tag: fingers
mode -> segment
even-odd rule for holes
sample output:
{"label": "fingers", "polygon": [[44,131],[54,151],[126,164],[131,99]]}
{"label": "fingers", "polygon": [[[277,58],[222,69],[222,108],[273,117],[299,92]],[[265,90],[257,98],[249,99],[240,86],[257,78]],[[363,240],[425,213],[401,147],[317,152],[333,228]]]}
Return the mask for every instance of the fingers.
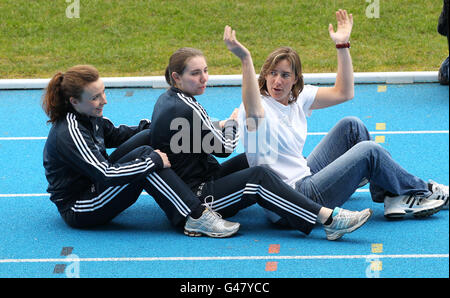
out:
{"label": "fingers", "polygon": [[224,35],[223,39],[226,40],[229,38],[231,30],[231,27],[227,25],[226,24],[224,31]]}
{"label": "fingers", "polygon": [[332,24],[330,22],[328,29],[330,33],[330,34],[334,33],[334,29]]}
{"label": "fingers", "polygon": [[155,149],[157,150],[153,150],[157,153],[158,153],[161,158],[163,162],[163,167],[166,168],[170,168],[171,166],[170,162],[166,153],[162,152],[159,149]]}
{"label": "fingers", "polygon": [[239,112],[239,109],[235,108],[231,115],[230,114],[230,119],[237,120]]}
{"label": "fingers", "polygon": [[231,30],[233,29],[228,25],[225,26],[224,35],[224,41],[232,41],[236,40],[236,35],[235,30]]}
{"label": "fingers", "polygon": [[340,10],[336,11],[336,18],[339,26],[340,25],[341,25],[347,22],[353,23],[353,17],[351,13],[349,18],[349,16],[346,10],[338,9]]}

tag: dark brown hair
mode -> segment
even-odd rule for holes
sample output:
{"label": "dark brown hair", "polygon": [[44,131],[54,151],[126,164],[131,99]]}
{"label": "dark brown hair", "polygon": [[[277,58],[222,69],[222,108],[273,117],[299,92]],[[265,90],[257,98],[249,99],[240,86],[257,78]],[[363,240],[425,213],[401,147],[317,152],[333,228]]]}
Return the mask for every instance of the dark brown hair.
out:
{"label": "dark brown hair", "polygon": [[85,86],[99,79],[99,74],[96,68],[90,65],[78,65],[71,68],[64,73],[60,72],[56,73],[51,79],[45,90],[42,100],[42,107],[49,118],[48,122],[53,123],[65,117],[71,104],[69,100],[72,97],[80,99]]}
{"label": "dark brown hair", "polygon": [[171,75],[174,72],[179,73],[177,74],[182,75],[186,67],[188,60],[194,57],[200,56],[204,57],[203,53],[199,50],[194,48],[184,47],[179,49],[171,55],[168,66],[166,67],[165,74],[165,78],[167,83],[171,86],[175,86],[175,83]]}
{"label": "dark brown hair", "polygon": [[263,65],[258,79],[259,87],[261,95],[268,95],[268,92],[266,82],[266,77],[275,67],[279,62],[283,60],[287,60],[291,64],[292,70],[297,80],[296,84],[294,84],[291,90],[292,96],[289,102],[291,103],[296,101],[298,96],[303,89],[304,85],[301,62],[300,58],[296,51],[289,47],[281,47],[270,53]]}

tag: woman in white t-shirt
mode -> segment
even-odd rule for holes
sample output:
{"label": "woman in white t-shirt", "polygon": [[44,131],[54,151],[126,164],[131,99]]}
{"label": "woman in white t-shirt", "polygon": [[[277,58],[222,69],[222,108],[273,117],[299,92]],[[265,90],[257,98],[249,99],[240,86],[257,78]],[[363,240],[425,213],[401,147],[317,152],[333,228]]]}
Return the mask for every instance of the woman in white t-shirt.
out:
{"label": "woman in white t-shirt", "polygon": [[[335,13],[339,29],[335,32],[331,23],[329,29],[330,36],[337,48],[338,70],[335,85],[331,87],[318,87],[304,84],[299,56],[292,48],[284,47],[277,49],[267,57],[257,81],[250,52],[236,39],[235,31],[228,26],[225,27],[224,40],[229,50],[241,59],[243,71],[242,94],[243,100],[239,115],[244,145],[249,165],[268,167],[278,174],[285,182],[308,197],[325,206],[333,208],[346,202],[359,186],[369,182],[372,199],[376,202],[384,202],[386,217],[402,217],[410,212],[416,217],[429,216],[439,211],[444,206],[448,206],[448,187],[431,181],[427,183],[406,171],[392,159],[389,153],[377,143],[371,141],[369,133],[362,121],[354,117],[345,117],[326,135],[309,156],[305,158],[302,151],[307,135],[307,124],[306,117],[310,116],[313,110],[329,107],[352,99],[354,95],[353,67],[349,49],[350,45],[349,40],[354,18],[343,9]],[[280,217],[271,217],[274,222],[279,221]]]}

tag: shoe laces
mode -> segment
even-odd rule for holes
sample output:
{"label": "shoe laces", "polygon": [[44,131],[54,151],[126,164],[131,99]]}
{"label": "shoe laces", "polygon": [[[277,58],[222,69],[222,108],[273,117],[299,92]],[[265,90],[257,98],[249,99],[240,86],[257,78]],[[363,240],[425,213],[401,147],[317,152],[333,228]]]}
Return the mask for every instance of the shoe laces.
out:
{"label": "shoe laces", "polygon": [[[208,211],[215,217],[222,219],[222,215],[215,211],[214,211],[212,206],[214,201],[214,196],[210,195],[209,195],[204,198],[204,202],[203,206],[205,206]],[[210,199],[210,202],[208,202],[208,199]]]}

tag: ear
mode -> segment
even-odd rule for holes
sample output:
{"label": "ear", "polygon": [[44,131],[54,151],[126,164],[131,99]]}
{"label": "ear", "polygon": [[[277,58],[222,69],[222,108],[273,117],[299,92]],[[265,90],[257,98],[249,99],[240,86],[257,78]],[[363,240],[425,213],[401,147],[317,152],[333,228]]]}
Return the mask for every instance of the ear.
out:
{"label": "ear", "polygon": [[76,106],[79,102],[76,98],[72,97],[71,98],[70,96],[69,101],[72,105]]}
{"label": "ear", "polygon": [[179,74],[175,72],[172,72],[171,76],[172,78],[175,82],[179,82],[180,78]]}

